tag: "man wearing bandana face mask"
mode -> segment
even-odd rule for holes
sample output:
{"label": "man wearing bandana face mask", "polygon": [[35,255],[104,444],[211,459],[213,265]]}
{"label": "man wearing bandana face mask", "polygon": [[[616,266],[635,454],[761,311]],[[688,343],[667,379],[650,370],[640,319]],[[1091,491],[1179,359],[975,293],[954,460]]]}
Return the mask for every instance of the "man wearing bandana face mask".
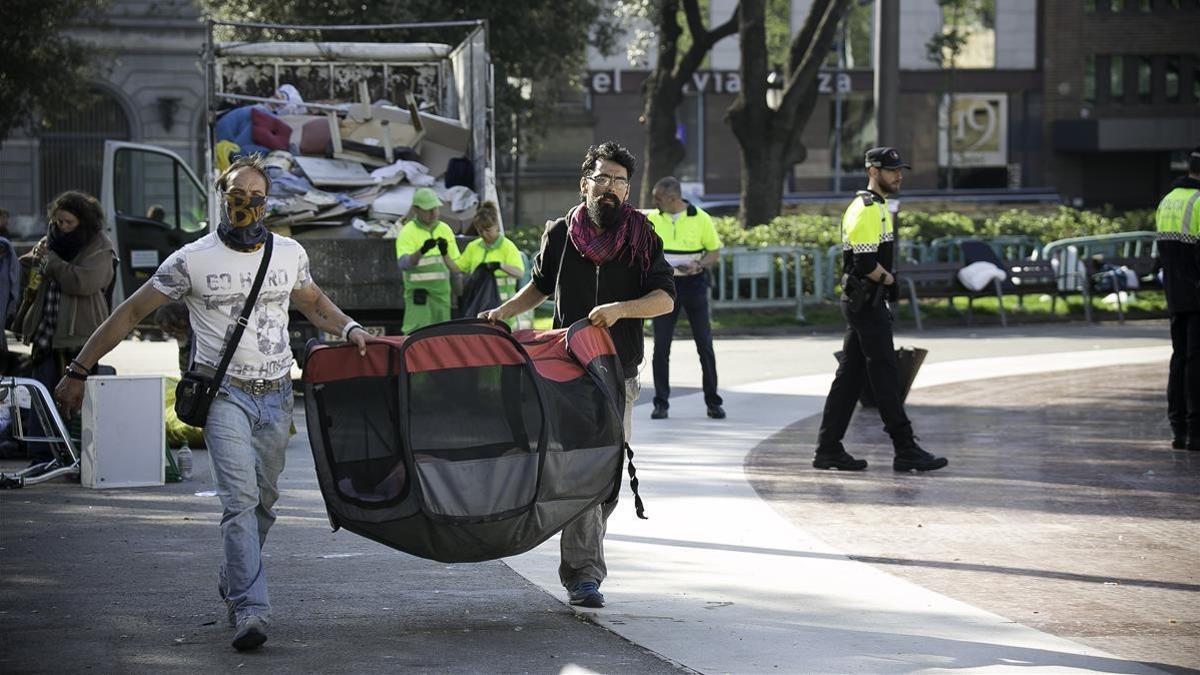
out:
{"label": "man wearing bandana face mask", "polygon": [[[583,318],[598,326],[609,328],[626,382],[623,428],[627,442],[631,436],[631,411],[640,391],[638,369],[643,359],[643,320],[672,312],[676,293],[672,268],[663,255],[663,244],[644,214],[627,203],[635,159],[627,149],[613,142],[590,147],[582,164],[579,186],[583,200],[564,217],[547,223],[540,250],[532,265],[532,281],[498,308],[480,314],[480,318],[501,322],[536,307],[552,294],[555,298],[554,328],[566,327]],[[607,573],[603,550],[606,520],[616,504],[615,500],[583,514],[564,529],[560,541],[560,580],[569,593],[570,604],[588,607],[604,607],[604,597],[598,590]]]}
{"label": "man wearing bandana face mask", "polygon": [[214,375],[228,339],[241,312],[261,262],[267,237],[274,237],[270,263],[247,326],[208,414],[204,432],[223,509],[221,524],[224,558],[218,573],[218,588],[235,631],[232,644],[238,650],[254,649],[266,641],[270,609],[261,549],[275,517],[274,505],[279,495],[277,484],[292,423],[293,399],[290,373],[293,361],[287,327],[289,305],[293,304],[318,328],[350,342],[365,356],[366,331],[337,308],[310,277],[307,254],[295,240],[270,233],[263,224],[270,179],[258,158],[241,158],[220,175],[216,185],[222,196],[222,218],[217,230],[173,253],[159,268],[154,277],[131,296],[91,335],[54,392],[68,413],[80,407],[87,372],[146,316],[171,300],[182,300],[187,305],[193,331],[192,369]]}

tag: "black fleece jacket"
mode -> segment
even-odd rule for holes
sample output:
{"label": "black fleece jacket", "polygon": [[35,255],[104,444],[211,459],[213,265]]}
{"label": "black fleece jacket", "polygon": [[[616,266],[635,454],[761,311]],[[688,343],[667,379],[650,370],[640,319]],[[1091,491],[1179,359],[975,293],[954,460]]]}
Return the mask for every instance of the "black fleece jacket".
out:
{"label": "black fleece jacket", "polygon": [[[674,299],[676,295],[672,268],[664,258],[662,240],[654,236],[650,268],[645,274],[627,262],[624,255],[598,266],[587,260],[570,241],[568,236],[568,219],[564,217],[547,223],[539,252],[532,263],[532,282],[541,293],[555,296],[554,328],[562,328],[587,317],[594,307],[612,302],[636,300],[655,290],[663,290]],[[643,319],[620,319],[610,330],[625,379],[635,376],[644,357],[643,334]]]}
{"label": "black fleece jacket", "polygon": [[[1187,240],[1160,238],[1158,242],[1159,263],[1162,267],[1164,284],[1168,310],[1173,313],[1200,312],[1200,243],[1197,238],[1200,233],[1200,208],[1191,217],[1191,238]],[[1200,190],[1200,180],[1185,176],[1176,180],[1171,186],[1170,191],[1180,187]]]}

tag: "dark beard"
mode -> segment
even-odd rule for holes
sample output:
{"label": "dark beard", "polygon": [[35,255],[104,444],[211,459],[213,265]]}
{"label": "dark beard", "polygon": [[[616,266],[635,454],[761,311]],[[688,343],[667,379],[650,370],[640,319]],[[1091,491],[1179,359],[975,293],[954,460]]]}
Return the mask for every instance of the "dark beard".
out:
{"label": "dark beard", "polygon": [[592,223],[602,230],[607,230],[620,224],[621,206],[620,201],[615,199],[610,200],[606,194],[587,205],[588,213]]}

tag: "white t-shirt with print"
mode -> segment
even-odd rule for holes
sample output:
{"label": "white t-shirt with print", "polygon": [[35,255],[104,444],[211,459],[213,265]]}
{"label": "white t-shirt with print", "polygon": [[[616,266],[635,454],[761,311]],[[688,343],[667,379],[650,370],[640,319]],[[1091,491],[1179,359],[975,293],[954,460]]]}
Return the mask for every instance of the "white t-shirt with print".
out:
{"label": "white t-shirt with print", "polygon": [[[240,252],[225,246],[214,232],[174,252],[162,263],[151,280],[153,287],[174,300],[183,300],[189,309],[191,326],[195,336],[193,361],[216,368],[253,284],[265,247],[253,252]],[[293,239],[273,234],[274,240],[272,258],[256,303],[227,372],[240,379],[276,379],[289,373],[293,361],[288,334],[288,311],[291,292],[312,283],[307,255],[302,246]]]}

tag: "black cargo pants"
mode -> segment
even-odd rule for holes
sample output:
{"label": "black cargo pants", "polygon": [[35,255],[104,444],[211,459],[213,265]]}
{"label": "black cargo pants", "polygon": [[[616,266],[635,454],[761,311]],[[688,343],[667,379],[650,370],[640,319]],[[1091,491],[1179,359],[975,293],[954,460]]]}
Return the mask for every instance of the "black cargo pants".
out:
{"label": "black cargo pants", "polygon": [[899,378],[898,363],[894,347],[891,314],[886,305],[869,306],[861,311],[850,311],[844,299],[840,306],[847,323],[843,346],[843,355],[825,403],[818,439],[818,452],[836,453],[848,427],[864,384],[868,379],[873,389],[881,418],[895,448],[901,448],[913,444],[912,426],[903,408]]}

